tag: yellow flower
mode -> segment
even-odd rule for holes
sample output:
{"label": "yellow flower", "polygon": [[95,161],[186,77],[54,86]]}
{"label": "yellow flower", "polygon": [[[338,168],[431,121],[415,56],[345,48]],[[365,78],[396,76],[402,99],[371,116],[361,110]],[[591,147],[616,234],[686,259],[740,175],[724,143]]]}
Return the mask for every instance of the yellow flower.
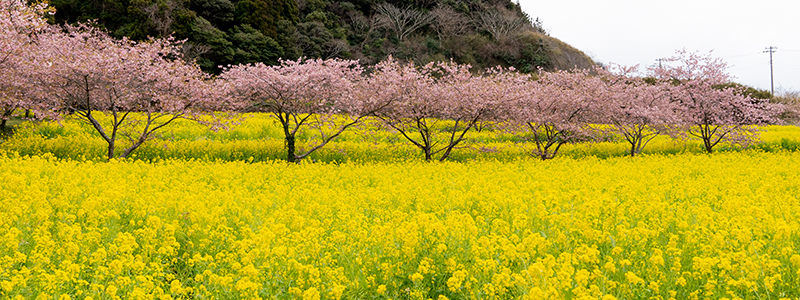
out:
{"label": "yellow flower", "polygon": [[[727,291],[763,290],[776,295],[791,295],[793,280],[800,276],[800,257],[789,238],[800,231],[800,225],[785,216],[800,215],[796,192],[800,179],[792,176],[800,166],[800,152],[728,151],[701,156],[685,143],[658,136],[650,146],[671,155],[650,154],[634,159],[591,157],[579,153],[604,153],[606,157],[623,148],[623,143],[565,144],[565,156],[546,162],[511,156],[486,158],[469,149],[495,148],[497,155],[524,154],[530,145],[502,141],[508,138],[490,130],[460,150],[457,161],[432,164],[411,158],[392,131],[373,130],[377,141],[364,142],[365,137],[354,134],[332,146],[353,156],[334,164],[325,162],[333,154],[320,151],[301,165],[263,159],[284,147],[281,139],[238,140],[231,137],[274,131],[270,119],[256,114],[242,128],[216,136],[189,122],[161,134],[176,137],[173,141],[154,137],[161,146],[143,149],[139,157],[159,158],[157,162],[144,160],[60,159],[55,156],[75,156],[101,149],[104,142],[85,135],[86,127],[65,119],[63,128],[51,123],[38,128],[55,134],[54,139],[23,131],[0,144],[0,189],[3,193],[0,222],[0,293],[10,298],[60,297],[67,285],[71,297],[167,299],[193,296],[255,298],[284,291],[294,299],[340,299],[365,290],[364,298],[423,298],[434,291],[491,298],[562,299],[567,293],[576,299],[630,297],[645,293],[698,299],[736,296]],[[13,154],[22,146],[46,152],[56,148],[63,154]],[[800,141],[800,127],[785,137],[789,142]],[[390,159],[374,161],[383,154]]]}
{"label": "yellow flower", "polygon": [[4,291],[8,294],[12,291],[14,287],[14,283],[12,281],[4,280],[0,282],[0,287],[2,287],[3,291]]}
{"label": "yellow flower", "polygon": [[610,294],[606,294],[600,299],[603,300],[617,300],[617,298]]}
{"label": "yellow flower", "polygon": [[638,276],[634,273],[630,271],[627,271],[625,275],[627,281],[631,284],[643,284],[645,283],[643,279]]}
{"label": "yellow flower", "polygon": [[106,287],[105,292],[108,296],[113,297],[111,298],[115,297],[118,291],[118,289],[117,287],[113,285],[110,285]]}
{"label": "yellow flower", "polygon": [[677,279],[676,280],[676,285],[681,286],[681,287],[686,286],[687,282],[687,280],[682,276]]}
{"label": "yellow flower", "polygon": [[303,300],[319,300],[320,298],[320,294],[318,290],[314,287],[311,287],[303,292],[302,297]]}

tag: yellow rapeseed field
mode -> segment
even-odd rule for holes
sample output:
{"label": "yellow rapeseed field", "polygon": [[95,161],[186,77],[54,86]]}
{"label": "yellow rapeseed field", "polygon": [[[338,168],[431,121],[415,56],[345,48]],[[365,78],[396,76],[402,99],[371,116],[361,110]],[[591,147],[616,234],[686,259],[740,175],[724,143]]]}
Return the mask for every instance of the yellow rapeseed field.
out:
{"label": "yellow rapeseed field", "polygon": [[[133,152],[133,158],[142,160],[183,159],[238,161],[268,161],[285,159],[285,143],[282,130],[274,118],[266,114],[249,114],[237,119],[239,123],[222,130],[212,131],[206,127],[190,120],[181,119],[157,132],[152,139]],[[60,122],[24,123],[16,128],[14,136],[4,141],[0,135],[0,149],[25,155],[51,154],[61,159],[105,161],[107,144],[92,127],[73,118],[68,117]],[[319,162],[398,162],[425,160],[422,152],[397,133],[382,127],[377,121],[371,120],[347,131],[325,147],[311,154],[307,160]],[[498,160],[508,162],[531,155],[537,147],[526,137],[509,132],[501,125],[489,123],[482,125],[486,129],[479,132],[470,132],[448,159],[453,161]],[[576,158],[591,156],[602,158],[625,156],[630,152],[630,146],[620,137],[608,136],[606,141],[565,144],[558,155]],[[800,150],[800,126],[766,126],[760,134],[759,144],[749,145],[767,151]],[[643,154],[662,154],[703,153],[702,141],[695,139],[674,139],[667,136],[659,136],[644,148]],[[307,130],[298,135],[298,149],[306,149],[318,142],[315,130]],[[715,151],[736,151],[741,148],[722,143]],[[119,147],[126,146],[128,141],[122,137],[118,142]],[[107,121],[111,117],[100,115],[98,119]]]}
{"label": "yellow rapeseed field", "polygon": [[800,152],[747,150],[712,154],[647,155],[633,158],[562,157],[544,162],[527,158],[437,163],[414,161],[286,164],[275,160],[265,162],[161,159],[152,161],[133,160],[105,162],[59,159],[50,154],[23,157],[14,152],[0,153],[0,298],[11,299],[606,299],[800,299]]}

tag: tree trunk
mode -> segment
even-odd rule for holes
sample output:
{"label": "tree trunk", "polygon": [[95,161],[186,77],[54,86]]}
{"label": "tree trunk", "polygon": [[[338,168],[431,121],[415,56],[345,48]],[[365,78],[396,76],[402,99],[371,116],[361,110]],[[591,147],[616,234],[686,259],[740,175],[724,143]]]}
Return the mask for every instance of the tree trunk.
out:
{"label": "tree trunk", "polygon": [[633,137],[631,143],[630,141],[631,145],[630,156],[633,157],[640,151],[641,139],[637,139],[636,137]]}
{"label": "tree trunk", "polygon": [[542,161],[544,161],[553,157],[554,157],[555,154],[550,155],[549,150],[551,145],[541,143],[537,138],[537,149],[536,153]]}
{"label": "tree trunk", "polygon": [[543,144],[539,139],[538,134],[537,136],[534,132],[534,139],[536,143],[537,147],[537,149],[533,153],[540,157],[543,161],[547,159],[547,146],[543,145]]}
{"label": "tree trunk", "polygon": [[295,155],[296,149],[295,141],[295,137],[292,135],[286,135],[287,155],[287,161],[293,163],[294,163],[298,162]]}
{"label": "tree trunk", "polygon": [[704,136],[704,146],[707,153],[712,153],[713,151],[713,147],[710,140],[710,136],[709,138],[705,138]]}
{"label": "tree trunk", "polygon": [[7,120],[5,119],[0,119],[0,138],[4,138],[9,137],[11,136],[12,132],[11,128],[7,127]]}
{"label": "tree trunk", "polygon": [[107,155],[107,159],[110,160],[114,158],[115,147],[114,142],[115,141],[110,141],[108,144]]}
{"label": "tree trunk", "polygon": [[3,112],[2,117],[0,120],[0,129],[4,131],[6,130],[7,120],[11,118],[13,115],[14,110],[12,109],[7,109]]}
{"label": "tree trunk", "polygon": [[715,145],[712,141],[713,135],[715,130],[712,130],[710,125],[706,124],[700,126],[701,132],[701,137],[703,140],[704,146],[707,153],[712,153],[713,150],[712,150]]}

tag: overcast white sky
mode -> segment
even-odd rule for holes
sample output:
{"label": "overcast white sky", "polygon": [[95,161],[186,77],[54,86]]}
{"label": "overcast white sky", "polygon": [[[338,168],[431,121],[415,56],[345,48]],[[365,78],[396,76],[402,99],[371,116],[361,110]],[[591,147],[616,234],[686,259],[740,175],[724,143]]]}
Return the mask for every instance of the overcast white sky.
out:
{"label": "overcast white sky", "polygon": [[677,49],[706,52],[713,50],[712,54],[725,60],[730,66],[729,73],[736,77],[737,82],[766,90],[770,90],[770,75],[769,54],[764,52],[768,46],[776,46],[777,50],[773,55],[775,89],[800,91],[800,0],[762,0],[754,1],[732,0],[678,0],[664,1],[642,0],[519,0],[522,9],[533,18],[539,18],[550,35],[561,40],[586,53],[596,61],[604,63],[610,62],[630,66],[639,64],[642,71],[649,65],[657,64],[656,58],[672,56]]}

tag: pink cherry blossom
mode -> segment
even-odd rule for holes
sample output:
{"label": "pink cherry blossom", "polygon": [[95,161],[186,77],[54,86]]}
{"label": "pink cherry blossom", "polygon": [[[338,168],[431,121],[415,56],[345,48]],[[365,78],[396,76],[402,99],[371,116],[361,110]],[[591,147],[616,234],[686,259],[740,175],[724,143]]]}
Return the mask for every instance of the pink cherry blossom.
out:
{"label": "pink cherry blossom", "polygon": [[[26,74],[29,85],[28,97],[37,101],[47,108],[52,117],[60,117],[57,113],[66,113],[90,124],[106,142],[108,159],[128,157],[133,151],[153,136],[155,132],[179,118],[189,117],[218,108],[213,97],[205,97],[209,87],[206,75],[195,65],[185,63],[181,58],[180,45],[169,38],[135,42],[126,39],[116,40],[103,31],[84,25],[59,27],[51,26],[37,37],[37,49],[27,53]],[[122,153],[115,152],[122,136],[126,139]],[[109,123],[97,117],[100,113],[109,116]]]}
{"label": "pink cherry blossom", "polygon": [[23,96],[26,92],[25,67],[25,54],[32,51],[36,51],[35,44],[37,33],[48,26],[42,16],[49,11],[47,6],[43,4],[32,6],[27,5],[26,1],[16,0],[0,0],[0,127],[5,127],[6,122],[16,110],[21,108],[30,109],[37,108],[37,103],[30,101],[30,98]]}
{"label": "pink cherry blossom", "polygon": [[586,79],[593,80],[604,86],[595,97],[591,110],[595,113],[592,118],[595,123],[612,125],[603,128],[607,131],[620,135],[631,145],[629,155],[633,156],[640,153],[651,140],[660,135],[673,133],[680,121],[678,117],[676,103],[671,101],[670,94],[676,87],[662,82],[650,82],[637,75],[638,67],[625,67],[611,64],[610,71],[602,69],[594,70],[598,75]]}
{"label": "pink cherry blossom", "polygon": [[[296,61],[282,61],[278,66],[267,66],[261,63],[249,65],[239,65],[226,68],[217,80],[217,86],[224,91],[237,110],[269,113],[280,123],[284,134],[287,150],[287,162],[298,162],[334,139],[347,129],[360,121],[374,110],[371,103],[363,101],[353,96],[353,88],[361,78],[362,69],[356,61],[332,59],[327,60],[315,59],[300,59]],[[302,130],[317,130],[317,139],[303,151],[297,148],[297,135]]]}
{"label": "pink cherry blossom", "polygon": [[777,122],[776,115],[781,109],[764,99],[753,99],[735,88],[722,88],[718,86],[729,82],[731,78],[726,71],[728,65],[723,61],[708,54],[692,53],[682,50],[676,52],[675,56],[667,59],[667,67],[651,68],[650,72],[657,78],[676,87],[671,94],[671,100],[678,105],[678,114],[685,133],[702,140],[706,151],[710,153],[716,145],[724,141],[736,144],[744,144],[752,142],[756,138],[757,127],[753,126]]}
{"label": "pink cherry blossom", "polygon": [[403,64],[391,59],[377,65],[373,73],[360,87],[359,96],[372,102],[387,103],[383,108],[375,111],[373,115],[398,132],[411,143],[422,151],[426,160],[446,160],[457,146],[464,141],[468,132],[474,129],[479,122],[490,120],[495,117],[500,106],[521,96],[519,86],[527,80],[527,76],[501,69],[495,69],[481,75],[472,73],[469,65],[461,65],[450,62],[431,63],[417,67],[413,63]]}
{"label": "pink cherry blossom", "polygon": [[533,135],[532,139],[537,147],[533,154],[544,160],[553,158],[564,144],[587,139],[592,134],[589,119],[595,92],[603,87],[599,81],[586,81],[590,74],[587,70],[574,70],[572,71],[540,72],[538,80],[525,83],[523,87],[525,90],[524,95],[507,108],[508,119],[518,128]]}

